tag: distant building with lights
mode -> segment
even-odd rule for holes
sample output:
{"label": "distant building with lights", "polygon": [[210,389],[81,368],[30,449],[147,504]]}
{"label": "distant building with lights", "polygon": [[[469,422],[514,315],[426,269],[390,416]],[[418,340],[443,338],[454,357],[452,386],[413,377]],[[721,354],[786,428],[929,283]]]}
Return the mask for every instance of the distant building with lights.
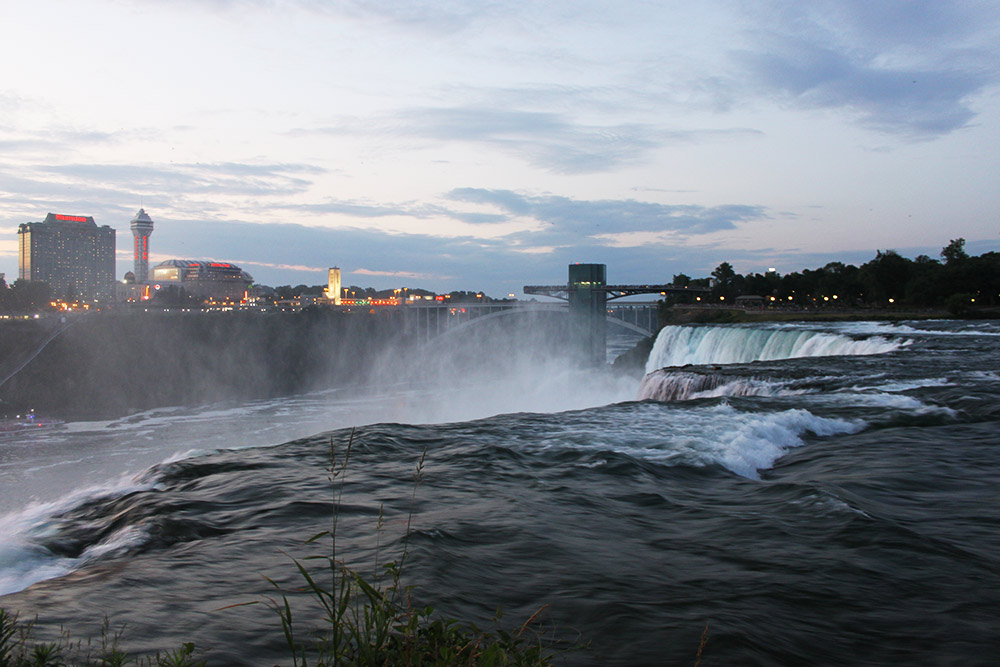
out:
{"label": "distant building with lights", "polygon": [[151,282],[154,291],[172,285],[185,289],[188,294],[204,299],[225,300],[243,300],[253,280],[252,276],[234,264],[219,262],[173,259],[159,263],[152,270]]}
{"label": "distant building with lights", "polygon": [[328,285],[325,291],[325,296],[328,301],[334,305],[341,305],[342,292],[341,283],[341,273],[339,267],[333,267],[328,269]]}
{"label": "distant building with lights", "polygon": [[130,228],[134,237],[134,282],[141,284],[149,282],[149,238],[153,231],[153,221],[141,207],[130,223]]}
{"label": "distant building with lights", "polygon": [[115,230],[106,225],[98,227],[93,217],[49,213],[43,221],[23,223],[18,226],[19,244],[19,279],[49,283],[54,298],[72,297],[93,301],[110,301],[114,295],[114,276],[116,243]]}

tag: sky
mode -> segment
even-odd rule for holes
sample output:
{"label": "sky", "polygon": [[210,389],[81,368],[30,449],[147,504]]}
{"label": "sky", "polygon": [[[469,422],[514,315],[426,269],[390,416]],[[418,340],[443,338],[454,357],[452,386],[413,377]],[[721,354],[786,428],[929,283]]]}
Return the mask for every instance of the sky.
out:
{"label": "sky", "polygon": [[340,266],[345,285],[482,291],[501,298],[526,284],[564,284],[570,262],[606,263],[609,283],[668,283],[677,272],[702,278],[726,260],[740,273],[813,269],[835,260],[860,265],[882,250],[935,257],[951,239],[964,237],[969,254],[1000,250],[1000,0],[715,0],[691,1],[347,0],[13,0],[0,3],[0,273],[17,278],[17,225],[57,213],[88,216],[117,230],[117,279],[133,267],[130,220],[142,206],[154,221],[150,264],[173,258],[233,261],[265,285],[325,284],[327,267]]}

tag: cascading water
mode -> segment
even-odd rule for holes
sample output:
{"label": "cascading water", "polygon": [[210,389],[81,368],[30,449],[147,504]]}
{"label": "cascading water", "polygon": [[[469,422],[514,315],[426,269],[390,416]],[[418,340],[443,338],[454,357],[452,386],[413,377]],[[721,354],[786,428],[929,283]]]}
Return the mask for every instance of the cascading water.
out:
{"label": "cascading water", "polygon": [[753,377],[741,377],[716,373],[698,373],[661,369],[646,375],[640,384],[637,397],[641,400],[650,399],[664,401],[688,400],[696,398],[704,398],[728,396],[758,396],[787,395],[803,392],[784,388],[780,383]]}
{"label": "cascading water", "polygon": [[759,396],[786,395],[803,392],[767,379],[709,372],[678,371],[676,367],[691,365],[725,365],[808,357],[875,355],[893,351],[911,342],[907,340],[895,340],[880,336],[869,336],[859,339],[838,333],[800,329],[729,326],[669,326],[661,330],[647,361],[646,374],[638,390],[638,398],[668,401],[727,396]]}
{"label": "cascading water", "polygon": [[856,339],[841,334],[798,329],[768,329],[744,327],[698,326],[668,326],[660,331],[646,364],[646,373],[665,367],[689,365],[744,363],[792,358],[826,356],[879,354],[895,350],[908,343],[878,336]]}
{"label": "cascading water", "polygon": [[[673,327],[663,332],[653,365],[692,364],[651,371],[642,385],[663,388],[662,400],[634,401],[635,381],[630,375],[587,371],[559,377],[557,367],[526,362],[504,379],[485,374],[421,387],[348,388],[231,405],[161,408],[109,421],[80,421],[0,441],[0,607],[37,621],[32,631],[39,642],[57,642],[67,627],[78,638],[96,636],[103,616],[113,628],[128,621],[121,647],[139,659],[191,642],[207,664],[240,667],[290,663],[284,632],[266,603],[278,587],[296,613],[297,637],[323,624],[291,560],[326,554],[325,540],[304,544],[338,514],[337,551],[365,577],[406,549],[402,580],[418,606],[432,606],[444,617],[491,627],[498,608],[515,629],[535,614],[560,646],[586,645],[566,655],[569,664],[607,667],[691,663],[699,650],[717,664],[857,664],[987,664],[996,652],[995,619],[1000,617],[1000,544],[994,500],[1000,457],[1000,322],[912,322],[902,325],[859,323]],[[353,441],[349,468],[336,495],[329,476],[331,445],[339,460]],[[413,475],[427,457],[418,489]]]}

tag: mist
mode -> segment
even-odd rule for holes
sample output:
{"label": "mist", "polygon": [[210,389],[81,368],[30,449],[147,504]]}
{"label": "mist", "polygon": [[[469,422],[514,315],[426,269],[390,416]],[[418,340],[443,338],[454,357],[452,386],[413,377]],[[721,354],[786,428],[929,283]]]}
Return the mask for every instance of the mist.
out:
{"label": "mist", "polygon": [[511,412],[557,412],[635,399],[641,373],[625,374],[606,367],[587,366],[577,357],[564,313],[522,313],[479,323],[425,341],[405,323],[402,312],[350,313],[309,309],[299,313],[98,313],[79,316],[64,323],[57,320],[2,323],[0,413],[10,416],[30,410],[63,419],[113,419],[168,406],[198,407],[221,406],[327,391],[330,402],[349,403],[360,424],[375,421],[435,422],[464,420]]}

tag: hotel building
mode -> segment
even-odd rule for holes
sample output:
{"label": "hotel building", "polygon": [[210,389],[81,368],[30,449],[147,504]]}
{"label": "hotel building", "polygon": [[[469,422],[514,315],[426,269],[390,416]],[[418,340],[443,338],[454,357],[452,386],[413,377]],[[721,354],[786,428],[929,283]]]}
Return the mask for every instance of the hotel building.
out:
{"label": "hotel building", "polygon": [[114,279],[116,243],[115,230],[106,225],[98,227],[92,217],[48,213],[43,221],[24,223],[18,226],[19,244],[19,279],[49,283],[53,298],[78,298],[90,301],[110,301],[114,295]]}

